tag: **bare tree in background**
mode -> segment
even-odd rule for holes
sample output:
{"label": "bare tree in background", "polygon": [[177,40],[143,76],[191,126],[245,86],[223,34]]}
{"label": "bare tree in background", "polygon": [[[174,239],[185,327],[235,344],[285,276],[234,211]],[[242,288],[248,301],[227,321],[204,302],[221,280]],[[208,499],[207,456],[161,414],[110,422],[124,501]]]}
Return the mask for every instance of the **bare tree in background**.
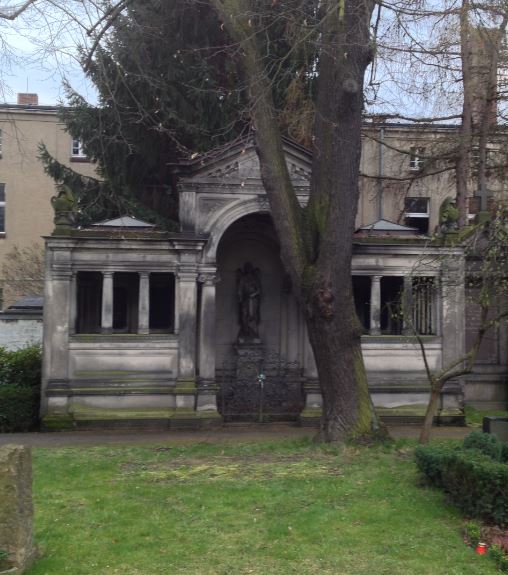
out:
{"label": "bare tree in background", "polygon": [[44,248],[38,244],[33,244],[26,247],[15,247],[5,255],[2,265],[2,278],[1,286],[3,290],[3,298],[4,302],[10,305],[22,297],[30,295],[42,295],[44,288]]}

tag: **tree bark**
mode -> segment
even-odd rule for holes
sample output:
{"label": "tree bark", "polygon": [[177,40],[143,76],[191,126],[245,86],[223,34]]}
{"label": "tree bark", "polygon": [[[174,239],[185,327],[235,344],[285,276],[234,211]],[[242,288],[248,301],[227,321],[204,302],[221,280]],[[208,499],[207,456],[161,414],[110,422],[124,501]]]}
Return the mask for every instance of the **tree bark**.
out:
{"label": "tree bark", "polygon": [[431,390],[429,402],[426,411],[423,424],[421,430],[419,438],[419,443],[428,443],[430,437],[430,433],[433,423],[434,417],[437,411],[437,408],[440,397],[441,391],[442,386],[437,383],[431,383]]}

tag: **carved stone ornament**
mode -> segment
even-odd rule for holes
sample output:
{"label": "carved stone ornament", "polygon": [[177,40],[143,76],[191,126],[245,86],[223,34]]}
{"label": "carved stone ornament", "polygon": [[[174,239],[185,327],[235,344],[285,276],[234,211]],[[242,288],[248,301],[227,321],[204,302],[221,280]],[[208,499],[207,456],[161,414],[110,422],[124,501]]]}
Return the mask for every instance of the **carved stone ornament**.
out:
{"label": "carved stone ornament", "polygon": [[201,215],[205,216],[209,219],[211,215],[219,211],[231,202],[231,199],[227,198],[205,197],[207,198],[200,198],[199,203],[199,210]]}
{"label": "carved stone ornament", "polygon": [[51,198],[51,202],[54,212],[54,220],[55,228],[53,233],[56,235],[68,233],[72,229],[74,222],[74,212],[75,204],[74,197],[70,188],[66,185],[61,185],[58,189],[57,194]]}
{"label": "carved stone ornament", "polygon": [[197,280],[199,283],[208,284],[217,284],[220,280],[219,276],[217,273],[209,272],[202,272],[204,273],[199,273]]}
{"label": "carved stone ornament", "polygon": [[311,174],[310,171],[308,171],[295,164],[291,164],[291,172],[296,178],[305,180],[305,181],[309,182],[311,178]]}
{"label": "carved stone ornament", "polygon": [[207,173],[207,177],[220,178],[225,177],[230,175],[234,173],[239,173],[239,165],[238,161],[236,161],[231,163],[211,171],[211,172]]}
{"label": "carved stone ornament", "polygon": [[262,211],[268,211],[270,210],[270,206],[268,198],[269,197],[265,194],[258,197],[258,201],[259,209]]}

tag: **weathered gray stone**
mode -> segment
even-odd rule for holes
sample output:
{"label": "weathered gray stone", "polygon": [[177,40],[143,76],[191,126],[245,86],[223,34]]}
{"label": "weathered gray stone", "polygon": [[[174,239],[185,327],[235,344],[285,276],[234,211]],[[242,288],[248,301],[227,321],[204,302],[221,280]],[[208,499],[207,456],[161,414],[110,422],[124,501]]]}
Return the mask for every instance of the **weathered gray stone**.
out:
{"label": "weathered gray stone", "polygon": [[15,445],[7,445],[0,448],[0,550],[8,553],[8,558],[0,562],[0,573],[22,574],[33,563],[36,557],[36,549],[34,544],[33,527],[32,478],[31,452],[28,448]]}

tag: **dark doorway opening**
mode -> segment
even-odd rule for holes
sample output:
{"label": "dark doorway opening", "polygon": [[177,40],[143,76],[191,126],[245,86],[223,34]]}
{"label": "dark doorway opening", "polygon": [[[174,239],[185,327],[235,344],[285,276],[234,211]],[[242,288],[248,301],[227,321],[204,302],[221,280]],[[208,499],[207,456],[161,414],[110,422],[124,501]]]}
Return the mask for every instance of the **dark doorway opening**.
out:
{"label": "dark doorway opening", "polygon": [[113,287],[113,332],[120,333],[137,333],[138,325],[139,280],[139,275],[136,273],[122,273],[114,273]]}
{"label": "dark doorway opening", "polygon": [[371,286],[371,278],[368,276],[353,276],[353,289],[356,311],[356,312],[364,333],[369,333],[370,327],[370,308]]}
{"label": "dark doorway opening", "polygon": [[169,273],[152,273],[150,276],[150,302],[149,325],[150,332],[157,333],[174,333],[174,328],[175,289],[175,279],[173,274]]}
{"label": "dark doorway opening", "polygon": [[101,333],[102,290],[102,286],[103,278],[101,272],[78,272],[77,277],[77,308],[76,333],[88,334]]}

